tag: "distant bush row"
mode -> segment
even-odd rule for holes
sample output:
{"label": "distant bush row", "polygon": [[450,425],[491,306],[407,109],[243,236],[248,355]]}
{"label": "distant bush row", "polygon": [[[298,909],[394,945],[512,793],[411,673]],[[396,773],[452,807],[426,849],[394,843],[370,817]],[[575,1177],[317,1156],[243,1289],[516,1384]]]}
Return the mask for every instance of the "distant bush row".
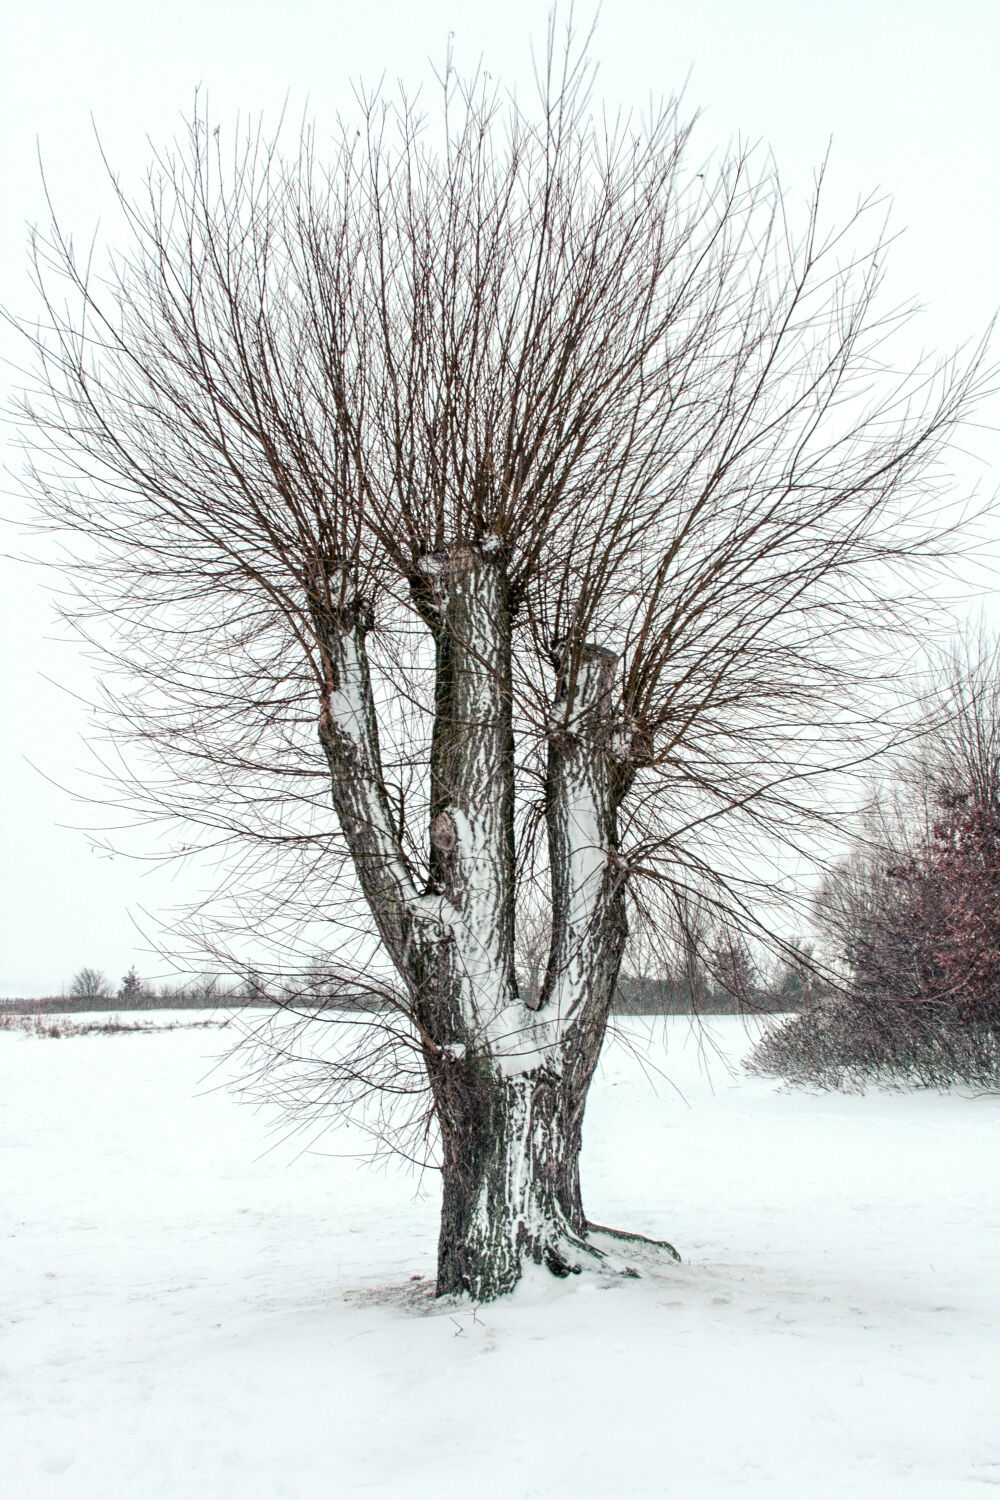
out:
{"label": "distant bush row", "polygon": [[182,1029],[216,1027],[228,1025],[227,1020],[212,1019],[192,1021],[122,1021],[118,1014],[109,1014],[104,1020],[79,1022],[68,1020],[63,1014],[51,1017],[38,1013],[23,1014],[12,1010],[10,1002],[0,1002],[0,1030],[17,1031],[36,1038],[56,1039],[97,1034],[143,1034]]}

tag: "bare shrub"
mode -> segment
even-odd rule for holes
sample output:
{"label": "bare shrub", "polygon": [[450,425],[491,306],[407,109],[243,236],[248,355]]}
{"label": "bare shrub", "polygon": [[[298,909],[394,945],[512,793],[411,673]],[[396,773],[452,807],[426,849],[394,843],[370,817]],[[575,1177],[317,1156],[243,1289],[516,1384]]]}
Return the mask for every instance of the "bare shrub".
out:
{"label": "bare shrub", "polygon": [[842,996],[817,1004],[770,1030],[757,1045],[744,1066],[757,1076],[776,1077],[794,1085],[856,1092],[870,1085],[892,1088],[910,1086],[942,1088],[957,1084],[992,1090],[1000,1090],[1000,1004],[989,1014],[968,1018],[955,1007],[868,1001]]}
{"label": "bare shrub", "polygon": [[872,810],[865,842],[823,882],[816,904],[817,923],[843,979],[835,991],[762,1039],[747,1063],[751,1071],[817,1087],[854,1088],[869,1083],[942,1087],[954,1083],[1000,1090],[1000,692],[998,647],[973,638],[938,668],[919,754],[900,768],[900,784]]}

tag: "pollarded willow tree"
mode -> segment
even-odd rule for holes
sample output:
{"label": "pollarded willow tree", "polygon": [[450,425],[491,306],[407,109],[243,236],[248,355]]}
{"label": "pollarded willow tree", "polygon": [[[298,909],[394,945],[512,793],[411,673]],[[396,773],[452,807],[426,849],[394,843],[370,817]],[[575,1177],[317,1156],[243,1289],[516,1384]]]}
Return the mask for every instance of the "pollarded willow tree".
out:
{"label": "pollarded willow tree", "polygon": [[[405,1030],[419,1052],[440,1133],[443,1193],[437,1289],[489,1299],[513,1287],[527,1258],[563,1275],[603,1257],[581,1201],[579,1162],[584,1109],[612,1004],[630,917],[683,925],[693,907],[738,917],[755,847],[824,816],[816,778],[851,755],[871,713],[865,645],[894,615],[886,580],[933,541],[934,468],[944,440],[983,384],[977,357],[892,379],[879,352],[893,322],[878,303],[882,243],[855,254],[870,206],[838,234],[822,235],[817,194],[796,231],[774,172],[739,154],[695,172],[684,165],[691,127],[672,102],[641,124],[590,113],[588,63],[551,37],[536,111],[446,70],[443,117],[428,121],[405,99],[365,98],[327,160],[308,131],[289,155],[257,129],[227,147],[199,114],[181,143],[157,158],[142,194],[116,189],[130,238],[99,276],[56,226],[34,246],[46,317],[32,332],[41,374],[28,398],[34,493],[76,557],[80,621],[130,677],[116,699],[118,745],[131,734],[143,749],[131,786],[141,805],[282,852],[286,882],[300,858],[325,880],[317,908],[347,883],[395,977],[395,1007],[367,1024]],[[539,984],[518,986],[518,923],[537,919],[544,888],[547,952]]]}

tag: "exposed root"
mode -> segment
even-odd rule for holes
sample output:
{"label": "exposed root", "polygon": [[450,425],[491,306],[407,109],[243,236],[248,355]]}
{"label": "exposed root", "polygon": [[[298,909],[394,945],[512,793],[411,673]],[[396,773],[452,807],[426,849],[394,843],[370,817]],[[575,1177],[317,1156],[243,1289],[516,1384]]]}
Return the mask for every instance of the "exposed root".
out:
{"label": "exposed root", "polygon": [[539,1247],[529,1250],[529,1258],[540,1264],[544,1264],[550,1273],[561,1279],[573,1275],[580,1275],[584,1269],[593,1270],[607,1269],[607,1253],[569,1230],[559,1237]]}
{"label": "exposed root", "polygon": [[624,1231],[588,1221],[587,1226],[588,1235],[593,1234],[603,1235],[624,1243],[646,1246],[656,1250],[665,1251],[670,1258],[677,1263],[681,1263],[682,1258],[674,1246],[665,1240],[654,1239],[638,1233]]}
{"label": "exposed root", "polygon": [[[629,1278],[638,1278],[642,1274],[636,1266],[621,1259],[621,1251],[626,1246],[633,1246],[648,1263],[666,1258],[676,1263],[682,1262],[677,1249],[667,1241],[655,1239],[639,1234],[615,1229],[588,1221],[586,1240],[571,1234],[545,1246],[543,1253],[530,1256],[538,1263],[544,1264],[553,1275],[562,1278],[587,1270]],[[590,1236],[602,1236],[614,1242],[605,1249]]]}
{"label": "exposed root", "polygon": [[573,1274],[581,1274],[582,1266],[567,1260],[561,1252],[549,1246],[544,1253],[544,1264],[551,1274],[561,1279]]}

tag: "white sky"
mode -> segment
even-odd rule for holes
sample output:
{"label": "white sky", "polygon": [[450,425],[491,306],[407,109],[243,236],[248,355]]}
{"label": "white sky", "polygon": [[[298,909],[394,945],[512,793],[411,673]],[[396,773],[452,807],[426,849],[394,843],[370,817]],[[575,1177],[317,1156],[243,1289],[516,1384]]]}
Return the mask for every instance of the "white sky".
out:
{"label": "white sky", "polygon": [[[702,0],[605,0],[593,52],[601,64],[597,91],[611,104],[637,105],[687,85],[687,101],[705,110],[701,146],[722,145],[737,135],[770,144],[794,196],[803,196],[832,137],[832,204],[849,208],[859,194],[879,187],[894,197],[894,225],[905,233],[891,255],[889,287],[896,302],[916,297],[927,306],[918,328],[922,343],[946,349],[979,334],[999,303],[998,151],[1000,7],[995,0]],[[262,109],[273,117],[287,93],[297,114],[307,103],[320,122],[352,107],[352,80],[427,78],[427,57],[439,60],[452,30],[460,67],[477,62],[523,90],[530,85],[529,39],[543,40],[548,0],[508,0],[496,8],[461,0],[175,0],[159,6],[140,0],[9,0],[0,37],[3,213],[0,225],[0,300],[22,314],[33,308],[26,272],[25,223],[43,217],[36,141],[61,218],[84,240],[93,233],[105,191],[90,124],[93,114],[109,158],[127,181],[148,162],[147,135],[159,144],[178,129],[200,84],[217,119]],[[99,856],[78,828],[96,817],[51,782],[80,785],[86,712],[74,698],[45,681],[48,675],[87,697],[92,679],[76,648],[62,643],[43,584],[28,568],[4,560],[0,577],[0,994],[56,993],[83,963],[104,967],[116,980],[133,961],[148,975],[162,971],[135,923],[155,935],[157,914],[193,890],[191,874],[147,873],[129,861]],[[971,444],[983,462],[968,472],[992,492],[999,449],[995,433],[984,433]],[[16,482],[8,480],[5,513],[18,514]],[[997,426],[1000,402],[983,417]],[[23,545],[11,530],[4,551]]]}

